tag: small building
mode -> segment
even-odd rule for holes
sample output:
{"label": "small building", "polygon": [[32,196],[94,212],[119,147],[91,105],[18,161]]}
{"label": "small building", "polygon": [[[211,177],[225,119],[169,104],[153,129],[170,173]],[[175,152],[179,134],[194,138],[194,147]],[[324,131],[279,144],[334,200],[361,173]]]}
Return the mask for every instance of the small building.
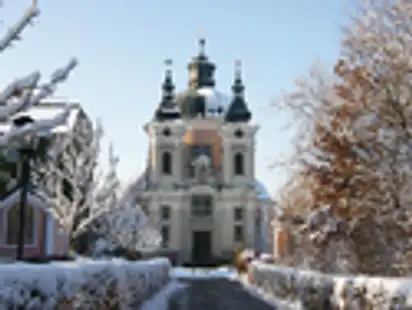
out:
{"label": "small building", "polygon": [[236,249],[243,247],[255,249],[264,252],[270,251],[270,210],[273,204],[263,184],[255,178],[255,158],[256,136],[259,126],[252,123],[252,115],[245,97],[240,62],[236,62],[234,80],[230,95],[225,94],[216,89],[214,75],[216,67],[209,59],[205,52],[205,40],[200,40],[199,45],[200,51],[188,64],[189,77],[188,88],[184,91],[176,94],[171,69],[167,68],[163,83],[161,100],[155,109],[153,118],[143,127],[149,139],[146,169],[129,189],[135,193],[148,215],[150,220],[162,233],[164,243],[162,249],[177,252],[183,262],[189,264],[204,264],[214,261],[231,260]]}
{"label": "small building", "polygon": [[[68,152],[70,156],[75,157],[77,153],[69,148],[70,140],[63,139],[67,136],[74,139],[82,139],[87,142],[93,139],[93,124],[81,106],[79,102],[63,98],[49,98],[39,104],[21,112],[13,117],[25,116],[30,117],[34,122],[51,120],[65,111],[70,104],[71,109],[65,123],[55,127],[49,132],[39,132],[40,141],[39,146],[45,161],[57,163],[62,152]],[[31,175],[30,186],[34,189],[29,192],[27,213],[28,219],[25,256],[51,254],[68,254],[68,236],[59,228],[49,212],[47,207],[36,192],[46,192],[52,195],[54,190],[53,185],[58,181],[44,178],[35,166]],[[17,234],[19,226],[15,218],[18,214],[19,204],[19,189],[13,186],[14,190],[8,190],[4,184],[18,184],[19,180],[18,169],[20,158],[18,150],[8,149],[7,154],[8,165],[13,168],[0,171],[0,226],[0,258],[15,258]],[[0,123],[0,135],[8,132],[12,127],[12,123],[8,120]],[[35,164],[41,164],[38,160]],[[76,151],[81,152],[80,148]]]}
{"label": "small building", "polygon": [[[65,123],[55,127],[51,131],[48,135],[54,135],[65,134],[75,129],[80,135],[82,132],[87,133],[91,131],[92,127],[92,123],[87,115],[81,106],[80,102],[76,100],[72,100],[67,98],[52,97],[46,99],[39,104],[31,107],[16,114],[13,118],[16,118],[22,116],[27,116],[33,119],[34,122],[51,120],[66,110],[68,105],[70,105],[71,109]],[[0,133],[5,133],[11,129],[12,123],[8,120],[0,122]]]}
{"label": "small building", "polygon": [[[49,211],[44,201],[32,190],[27,193],[27,200],[25,212],[25,235],[24,257],[39,257],[47,255],[64,254],[68,254],[69,250],[69,240],[68,236],[64,231],[60,229],[52,214]],[[16,255],[18,241],[20,228],[20,219],[19,215],[20,209],[20,200],[21,190],[17,187],[0,197],[0,260],[6,259],[14,259]]]}

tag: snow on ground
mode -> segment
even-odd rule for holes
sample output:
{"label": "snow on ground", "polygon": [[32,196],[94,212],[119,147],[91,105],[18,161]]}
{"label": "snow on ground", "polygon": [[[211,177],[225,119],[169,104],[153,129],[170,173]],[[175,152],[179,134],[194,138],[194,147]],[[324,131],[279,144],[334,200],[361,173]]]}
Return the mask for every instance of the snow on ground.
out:
{"label": "snow on ground", "polygon": [[167,310],[169,306],[169,301],[171,297],[175,294],[179,294],[180,293],[185,289],[186,285],[174,280],[171,281],[171,282],[164,287],[161,291],[148,301],[144,302],[141,308],[141,310]]}
{"label": "snow on ground", "polygon": [[171,276],[178,278],[227,278],[232,279],[237,277],[237,274],[235,270],[228,267],[221,267],[213,269],[201,268],[190,268],[176,267],[171,270]]}
{"label": "snow on ground", "polygon": [[[239,281],[248,292],[255,297],[265,301],[272,306],[279,310],[299,310],[303,309],[297,304],[294,304],[276,299],[271,296],[267,294],[261,289],[256,286],[249,283],[247,279],[247,275],[239,275],[235,269],[227,267],[222,267],[213,269],[199,268],[188,268],[176,267],[171,270],[171,277],[182,278],[204,279],[211,278],[226,278],[233,281]],[[152,310],[150,309],[143,309],[146,310]]]}

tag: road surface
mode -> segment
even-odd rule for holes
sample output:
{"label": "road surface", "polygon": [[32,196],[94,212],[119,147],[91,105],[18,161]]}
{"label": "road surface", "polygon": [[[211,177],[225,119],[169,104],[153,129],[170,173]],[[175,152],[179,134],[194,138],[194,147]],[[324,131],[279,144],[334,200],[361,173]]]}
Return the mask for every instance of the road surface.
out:
{"label": "road surface", "polygon": [[[262,300],[255,297],[243,288],[242,284],[225,278],[205,278],[201,279],[189,278],[179,278],[180,281],[188,285],[187,291],[187,295],[188,310],[260,310],[272,310],[276,309]],[[177,310],[178,307],[172,304],[169,310]]]}

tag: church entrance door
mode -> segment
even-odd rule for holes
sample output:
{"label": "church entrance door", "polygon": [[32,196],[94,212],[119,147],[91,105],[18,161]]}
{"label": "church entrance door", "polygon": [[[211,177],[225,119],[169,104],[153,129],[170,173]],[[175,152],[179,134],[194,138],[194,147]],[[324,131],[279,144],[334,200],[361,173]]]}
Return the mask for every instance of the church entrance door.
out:
{"label": "church entrance door", "polygon": [[206,266],[212,263],[212,235],[211,231],[193,231],[192,238],[192,264],[198,266]]}

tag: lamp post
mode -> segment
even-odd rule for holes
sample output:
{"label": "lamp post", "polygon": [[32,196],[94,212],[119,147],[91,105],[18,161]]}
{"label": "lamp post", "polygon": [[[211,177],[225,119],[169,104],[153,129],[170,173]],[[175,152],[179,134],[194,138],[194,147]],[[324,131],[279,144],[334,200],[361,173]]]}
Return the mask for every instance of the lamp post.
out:
{"label": "lamp post", "polygon": [[[30,175],[31,165],[30,161],[34,151],[36,150],[38,138],[36,134],[30,132],[16,140],[11,144],[19,151],[20,171],[20,178],[19,182],[20,186],[20,192],[19,225],[19,229],[16,259],[21,261],[24,257],[25,233],[26,215],[27,195],[30,182]],[[21,127],[34,122],[32,118],[28,116],[21,116],[13,120],[13,126],[17,127]]]}

